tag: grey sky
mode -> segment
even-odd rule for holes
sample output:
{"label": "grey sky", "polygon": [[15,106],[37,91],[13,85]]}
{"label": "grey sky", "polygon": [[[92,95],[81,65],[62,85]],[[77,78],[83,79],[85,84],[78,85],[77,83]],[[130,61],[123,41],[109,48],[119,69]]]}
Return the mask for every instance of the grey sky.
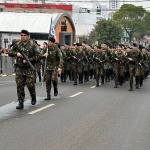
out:
{"label": "grey sky", "polygon": [[144,9],[145,7],[145,9],[150,11],[150,0],[125,0],[126,5],[128,3],[138,6],[143,6]]}

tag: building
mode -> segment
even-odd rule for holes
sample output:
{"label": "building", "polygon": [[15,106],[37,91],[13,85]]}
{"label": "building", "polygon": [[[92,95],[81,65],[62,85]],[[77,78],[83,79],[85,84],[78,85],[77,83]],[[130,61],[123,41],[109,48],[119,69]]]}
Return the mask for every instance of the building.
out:
{"label": "building", "polygon": [[20,38],[20,31],[23,29],[29,30],[31,39],[33,39],[37,40],[38,43],[42,45],[44,41],[46,41],[48,40],[49,30],[50,30],[51,18],[53,19],[53,22],[56,35],[56,42],[60,43],[61,45],[65,43],[66,42],[70,44],[70,45],[74,43],[75,41],[75,27],[73,22],[69,14],[65,13],[54,14],[36,13],[20,13],[4,12],[0,12],[0,22],[1,26],[0,31],[0,43],[2,47],[7,47],[14,42],[19,40]]}

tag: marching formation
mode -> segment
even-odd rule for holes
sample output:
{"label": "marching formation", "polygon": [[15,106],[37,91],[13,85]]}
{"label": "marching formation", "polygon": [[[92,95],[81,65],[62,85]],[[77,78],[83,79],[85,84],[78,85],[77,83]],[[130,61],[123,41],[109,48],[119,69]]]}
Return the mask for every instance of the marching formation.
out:
{"label": "marching formation", "polygon": [[[118,88],[118,85],[122,86],[125,82],[129,80],[130,86],[129,92],[133,90],[133,77],[135,77],[136,87],[138,89],[143,86],[143,80],[144,80],[148,77],[150,69],[150,50],[146,49],[141,45],[138,46],[135,42],[131,47],[126,47],[122,44],[121,44],[116,47],[109,47],[106,42],[101,45],[92,47],[91,45],[86,46],[86,42],[84,41],[83,40],[82,45],[78,43],[74,44],[74,46],[70,47],[69,47],[67,43],[65,44],[61,47],[60,48],[62,52],[64,60],[63,66],[63,71],[61,75],[61,81],[66,83],[66,79],[69,75],[69,79],[74,81],[74,85],[80,84],[84,82],[86,82],[93,78],[96,79],[96,87],[98,87],[100,83],[100,79],[101,81],[101,86],[105,83],[109,82],[114,79],[115,83],[115,84],[114,88]],[[77,77],[79,80],[79,82],[77,82]]]}
{"label": "marching formation", "polygon": [[72,81],[74,86],[87,82],[91,79],[95,79],[97,88],[101,82],[101,85],[105,84],[111,80],[114,80],[114,88],[118,88],[118,85],[122,86],[128,80],[130,85],[129,91],[133,91],[133,81],[135,76],[135,82],[136,90],[143,86],[143,80],[147,79],[149,75],[150,71],[150,49],[144,47],[135,43],[131,47],[121,44],[115,47],[111,47],[106,43],[96,46],[87,45],[85,41],[82,42],[82,44],[76,43],[71,47],[67,42],[62,47],[57,43],[55,43],[55,39],[52,37],[49,38],[48,43],[44,42],[43,44],[43,48],[41,49],[36,41],[30,39],[29,32],[26,30],[21,30],[21,40],[13,45],[7,54],[11,57],[16,57],[16,65],[15,63],[16,76],[17,92],[19,104],[15,109],[24,109],[24,103],[25,95],[24,88],[26,84],[31,96],[31,104],[34,105],[36,104],[36,95],[35,86],[36,76],[40,77],[39,78],[39,82],[46,82],[46,88],[47,96],[45,100],[51,100],[51,89],[53,84],[54,90],[54,96],[58,96],[58,83],[57,79],[59,75],[61,82],[66,82],[67,78]]}

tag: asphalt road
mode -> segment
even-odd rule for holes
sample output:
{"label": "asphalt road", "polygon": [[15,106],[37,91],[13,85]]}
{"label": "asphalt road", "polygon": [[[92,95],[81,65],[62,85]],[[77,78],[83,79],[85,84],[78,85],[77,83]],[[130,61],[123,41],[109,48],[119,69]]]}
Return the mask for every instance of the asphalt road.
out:
{"label": "asphalt road", "polygon": [[34,106],[31,105],[29,93],[26,88],[26,98],[24,110],[16,110],[15,108],[17,104],[16,86],[14,76],[11,77],[0,77],[0,150],[150,150],[150,83],[150,78],[144,81],[144,85],[141,89],[136,89],[132,92],[128,91],[129,87],[129,82],[125,83],[123,86],[116,89],[114,88],[114,82],[112,81],[104,85],[100,85],[100,87],[94,87],[96,81],[92,80],[79,86],[73,86],[71,81],[67,81],[67,83],[59,83],[59,95],[56,97],[53,96],[53,89],[52,92],[52,100],[48,101],[43,100],[46,95],[45,88],[45,82],[43,89],[40,82],[36,84],[37,98],[37,104]]}

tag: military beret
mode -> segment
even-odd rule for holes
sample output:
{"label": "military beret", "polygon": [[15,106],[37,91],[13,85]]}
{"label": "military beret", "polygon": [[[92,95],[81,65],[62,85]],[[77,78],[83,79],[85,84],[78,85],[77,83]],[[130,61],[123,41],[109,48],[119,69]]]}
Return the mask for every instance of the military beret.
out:
{"label": "military beret", "polygon": [[69,47],[69,45],[66,41],[65,45],[68,45]]}
{"label": "military beret", "polygon": [[141,45],[139,45],[139,49],[143,49],[143,46]]}
{"label": "military beret", "polygon": [[86,44],[86,41],[81,42],[85,44]]}
{"label": "military beret", "polygon": [[100,49],[101,49],[101,45],[98,45],[97,48]]}
{"label": "military beret", "polygon": [[55,43],[55,39],[52,37],[50,37],[49,40],[50,41],[54,43]]}
{"label": "military beret", "polygon": [[134,42],[132,46],[137,47],[137,44],[135,43]]}
{"label": "military beret", "polygon": [[47,42],[42,43],[46,45],[47,45]]}
{"label": "military beret", "polygon": [[81,44],[80,43],[76,43],[76,46],[81,46]]}
{"label": "military beret", "polygon": [[31,34],[26,30],[21,30],[21,33],[25,33],[23,34],[28,35]]}

